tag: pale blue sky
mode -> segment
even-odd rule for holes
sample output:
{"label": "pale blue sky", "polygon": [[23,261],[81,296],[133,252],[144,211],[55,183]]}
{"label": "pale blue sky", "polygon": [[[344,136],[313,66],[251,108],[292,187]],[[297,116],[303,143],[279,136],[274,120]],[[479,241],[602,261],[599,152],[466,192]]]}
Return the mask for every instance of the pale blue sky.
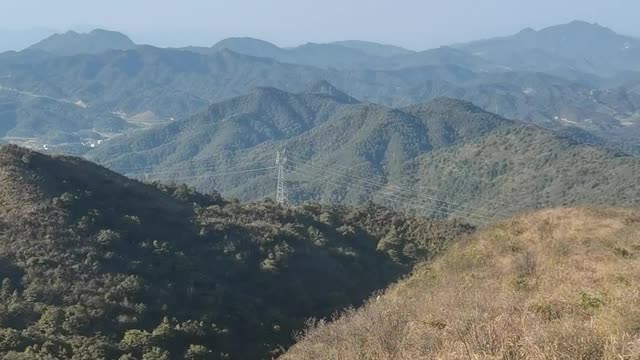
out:
{"label": "pale blue sky", "polygon": [[415,49],[423,49],[446,44],[493,36],[510,34],[526,27],[538,28],[577,19],[599,23],[625,34],[640,35],[640,0],[396,0],[392,1],[368,0],[184,0],[178,1],[154,0],[0,0],[0,28],[11,29],[49,28],[59,30],[100,26],[126,33],[139,42],[149,42],[159,46],[192,44],[210,45],[222,38],[230,36],[252,36],[271,41],[284,47],[309,41],[322,42],[344,39],[359,39],[398,44]]}

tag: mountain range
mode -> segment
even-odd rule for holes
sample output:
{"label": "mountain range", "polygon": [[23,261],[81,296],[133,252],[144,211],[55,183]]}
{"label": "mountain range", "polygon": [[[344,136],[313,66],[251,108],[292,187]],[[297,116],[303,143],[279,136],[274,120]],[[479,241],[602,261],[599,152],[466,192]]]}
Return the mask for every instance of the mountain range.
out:
{"label": "mountain range", "polygon": [[[635,176],[640,170],[640,159],[596,145],[587,145],[574,134],[566,134],[506,119],[463,101],[445,98],[400,109],[360,102],[323,81],[302,93],[289,93],[273,88],[260,88],[250,94],[212,105],[207,110],[188,119],[113,139],[86,154],[88,158],[121,172],[147,180],[186,182],[204,191],[216,189],[228,195],[250,200],[274,195],[273,169],[251,174],[244,170],[273,166],[276,152],[286,150],[289,157],[290,197],[297,201],[311,200],[359,204],[373,199],[388,205],[401,206],[415,196],[427,214],[459,216],[464,219],[482,220],[531,208],[592,203],[631,204],[640,196],[640,190],[635,187]],[[442,193],[432,193],[430,189],[439,189]],[[539,194],[533,198],[528,193]]]}
{"label": "mountain range", "polygon": [[[16,57],[31,57],[30,53],[0,56],[0,85],[0,95],[10,88],[21,93],[85,103],[90,114],[100,113],[103,117],[116,115],[126,120],[145,114],[158,121],[169,121],[186,117],[203,109],[211,103],[247,93],[257,86],[271,86],[290,91],[301,91],[321,80],[327,80],[359,99],[391,106],[405,106],[445,96],[467,100],[506,117],[524,120],[554,128],[577,127],[614,146],[633,153],[639,153],[638,93],[621,87],[603,89],[554,75],[523,71],[475,72],[459,65],[432,65],[394,70],[335,70],[283,63],[273,60],[242,55],[225,49],[209,56],[187,51],[140,47],[132,50],[62,57],[45,56],[37,61],[16,61]],[[31,137],[40,136],[35,131]]]}
{"label": "mountain range", "polygon": [[515,35],[484,40],[423,51],[413,51],[393,46],[367,42],[343,41],[324,44],[311,43],[291,48],[280,48],[273,44],[262,40],[249,38],[231,38],[220,41],[210,48],[198,48],[202,53],[210,53],[226,49],[243,54],[260,57],[267,57],[280,61],[322,67],[342,67],[387,69],[439,64],[458,64],[474,70],[487,69],[501,69],[539,71],[548,72],[563,69],[598,75],[613,75],[618,72],[626,70],[639,71],[638,60],[640,56],[640,40],[630,36],[621,35],[606,27],[582,21],[574,21],[569,23],[545,28],[537,31],[530,28],[525,29]]}
{"label": "mountain range", "polygon": [[[134,44],[123,35],[99,30],[86,34],[70,33],[53,36],[25,51],[0,54],[0,90],[3,141],[51,151],[83,154],[122,171],[143,167],[149,173],[167,171],[199,160],[222,172],[246,161],[264,161],[278,149],[291,148],[301,158],[343,159],[347,168],[364,159],[366,168],[383,177],[383,183],[399,181],[406,165],[426,154],[435,154],[446,137],[448,148],[461,147],[488,134],[482,132],[461,140],[450,134],[460,129],[431,129],[430,121],[411,112],[416,104],[441,108],[444,113],[430,114],[443,119],[449,109],[461,118],[472,118],[482,110],[503,117],[552,130],[553,136],[600,149],[605,159],[615,153],[640,154],[640,96],[637,91],[637,73],[631,63],[607,64],[585,45],[593,42],[599,54],[608,46],[630,43],[628,48],[610,58],[625,59],[634,54],[634,40],[595,24],[575,22],[536,31],[529,29],[513,36],[417,52],[380,44],[352,41],[281,48],[262,40],[230,37],[209,48],[166,49]],[[266,196],[271,187],[266,178],[245,184],[199,178],[188,181],[207,190],[217,188],[227,195],[250,199]],[[371,197],[362,190],[347,195],[341,185],[332,190],[312,182],[293,190],[293,197],[360,202]],[[505,62],[507,52],[516,53],[534,51],[563,59],[541,69]],[[591,59],[597,66],[596,73],[577,65],[567,65],[566,59]],[[203,176],[208,169],[196,169],[172,178]],[[468,103],[438,100],[444,97],[469,102],[479,107],[467,112]],[[323,149],[306,147],[318,143],[333,144]],[[575,47],[563,47],[560,39],[569,39]],[[616,68],[623,72],[607,78]],[[398,161],[384,159],[392,153]]]}
{"label": "mountain range", "polygon": [[540,30],[526,29],[515,35],[419,51],[355,40],[283,48],[256,38],[228,38],[208,47],[164,48],[135,44],[123,34],[102,30],[54,35],[22,51],[0,53],[0,143],[0,163],[0,357],[11,360],[40,359],[188,360],[285,359],[555,358],[562,359],[636,358],[639,351],[637,276],[640,191],[640,57],[638,41],[596,24],[577,21]]}

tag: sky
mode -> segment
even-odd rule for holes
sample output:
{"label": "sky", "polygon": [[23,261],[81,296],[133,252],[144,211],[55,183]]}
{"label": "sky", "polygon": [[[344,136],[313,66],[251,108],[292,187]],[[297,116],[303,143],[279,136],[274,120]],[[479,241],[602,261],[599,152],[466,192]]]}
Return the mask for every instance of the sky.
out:
{"label": "sky", "polygon": [[640,36],[640,24],[637,20],[640,9],[640,0],[388,0],[178,0],[0,0],[0,28],[7,30],[30,30],[32,35],[35,29],[49,31],[86,30],[98,27],[124,32],[137,42],[163,46],[210,45],[223,38],[233,36],[250,36],[270,41],[282,46],[291,46],[309,42],[324,42],[349,39],[359,39],[395,44],[416,50],[420,50],[454,43],[514,33],[526,27],[539,28],[578,19],[601,24],[624,34]]}

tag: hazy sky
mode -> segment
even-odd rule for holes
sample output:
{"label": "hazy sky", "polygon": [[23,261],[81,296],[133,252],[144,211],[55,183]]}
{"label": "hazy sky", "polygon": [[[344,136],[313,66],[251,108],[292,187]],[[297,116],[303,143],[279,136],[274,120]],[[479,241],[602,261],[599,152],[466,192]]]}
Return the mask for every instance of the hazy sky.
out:
{"label": "hazy sky", "polygon": [[343,39],[359,39],[398,44],[415,49],[420,49],[473,39],[513,33],[525,27],[537,28],[578,19],[599,23],[626,34],[640,35],[640,0],[393,0],[180,0],[0,0],[0,28],[11,29],[49,28],[58,30],[91,28],[97,26],[125,32],[138,42],[150,42],[159,46],[192,44],[209,45],[222,38],[230,36],[254,36],[285,46],[311,41],[322,42]]}

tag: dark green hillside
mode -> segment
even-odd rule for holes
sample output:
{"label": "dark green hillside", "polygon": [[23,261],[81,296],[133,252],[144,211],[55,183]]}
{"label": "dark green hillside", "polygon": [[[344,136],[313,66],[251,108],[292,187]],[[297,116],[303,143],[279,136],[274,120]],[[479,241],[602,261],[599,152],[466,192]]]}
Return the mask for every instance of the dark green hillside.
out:
{"label": "dark green hillside", "polygon": [[487,136],[441,151],[434,152],[416,159],[414,173],[418,175],[415,184],[416,188],[436,188],[449,195],[442,199],[453,202],[473,199],[468,205],[486,208],[496,212],[513,213],[528,209],[535,209],[557,206],[590,205],[621,205],[628,206],[640,204],[640,187],[636,178],[640,171],[640,160],[636,157],[597,147],[584,145],[541,129],[522,127],[511,127],[497,130]]}
{"label": "dark green hillside", "polygon": [[[107,164],[120,171],[132,174],[144,174],[145,172],[166,171],[184,162],[199,161],[207,161],[209,168],[217,165],[213,161],[219,161],[219,169],[236,165],[234,156],[263,143],[289,139],[304,133],[353,107],[360,108],[356,100],[344,94],[325,82],[319,82],[305,92],[293,94],[272,88],[256,88],[252,93],[210,106],[207,110],[188,119],[147,131],[115,139],[89,155],[91,159]],[[198,175],[199,168],[195,167],[180,176],[191,176]],[[147,171],[135,171],[140,167]]]}
{"label": "dark green hillside", "polygon": [[247,204],[225,201],[216,194],[199,194],[185,187],[152,186],[133,181],[84,160],[64,157],[53,158],[13,146],[0,147],[0,279],[0,354],[7,359],[127,359],[131,358],[246,359],[269,358],[292,343],[292,332],[302,328],[307,317],[325,317],[346,306],[355,305],[411,269],[412,263],[436,255],[451,239],[469,233],[473,228],[457,223],[410,218],[374,205],[356,208],[310,204],[284,209],[269,201]]}
{"label": "dark green hillside", "polygon": [[25,95],[0,89],[0,110],[2,121],[0,128],[0,137],[22,137],[26,138],[45,137],[57,133],[74,135],[83,130],[107,133],[119,133],[131,127],[126,121],[112,114],[99,113],[70,102],[43,97]]}
{"label": "dark green hillside", "polygon": [[[434,149],[468,140],[511,122],[485,112],[467,103],[446,99],[435,101],[428,106],[416,107],[415,112],[425,111],[429,116],[423,119],[411,113],[372,104],[359,103],[323,81],[304,93],[292,94],[269,88],[260,89],[247,96],[237,98],[211,106],[207,112],[166,126],[113,140],[88,154],[90,158],[122,172],[151,179],[185,181],[204,189],[218,188],[229,194],[246,199],[255,199],[271,194],[274,180],[269,172],[256,179],[254,174],[243,173],[222,178],[205,176],[209,173],[233,172],[246,164],[252,164],[247,170],[273,165],[275,152],[281,148],[290,151],[293,169],[298,167],[293,161],[311,160],[324,162],[335,161],[341,166],[350,168],[358,165],[358,171],[368,170],[376,174],[396,179],[404,178],[403,167],[406,162]],[[332,200],[359,203],[367,200],[370,194],[358,189],[347,194],[341,189],[318,189],[314,183],[297,189],[295,183],[292,195],[297,199]]]}
{"label": "dark green hillside", "polygon": [[[289,160],[287,167],[290,198],[295,201],[314,200],[332,203],[360,204],[372,200],[394,207],[409,207],[429,215],[471,217],[486,220],[522,210],[550,206],[598,203],[618,205],[629,204],[631,198],[640,198],[636,175],[640,159],[584,143],[603,143],[577,127],[561,133],[530,126],[489,113],[467,102],[444,98],[426,104],[397,109],[363,103],[345,103],[343,94],[332,97],[310,93],[290,94],[272,89],[264,89],[256,93],[212,106],[208,112],[162,128],[115,140],[89,153],[90,157],[115,169],[144,178],[188,183],[202,189],[220,189],[225,195],[254,200],[274,194],[275,184],[273,167],[276,152],[286,149]],[[598,184],[584,181],[581,177],[600,178]],[[554,172],[572,168],[565,176]],[[619,197],[621,189],[627,192],[627,197]],[[536,177],[547,172],[547,179]]]}
{"label": "dark green hillside", "polygon": [[[372,199],[390,206],[412,206],[421,211],[434,208],[432,215],[466,216],[476,214],[501,217],[524,210],[554,206],[586,204],[625,205],[638,204],[640,192],[636,177],[640,170],[640,159],[601,147],[585,145],[576,140],[577,134],[564,135],[540,128],[523,126],[518,122],[506,120],[486,112],[468,103],[447,99],[441,99],[428,104],[404,109],[404,114],[414,115],[408,123],[388,114],[380,115],[383,120],[376,127],[376,116],[368,115],[365,125],[359,125],[352,118],[328,123],[283,145],[293,156],[291,183],[292,191],[303,199],[311,197],[331,201],[359,202]],[[402,124],[420,124],[402,132]],[[385,126],[385,120],[394,126]],[[341,143],[346,138],[351,141]]]}
{"label": "dark green hillside", "polygon": [[133,115],[146,111],[151,111],[161,118],[182,118],[206,107],[211,100],[218,100],[240,95],[257,86],[274,86],[285,89],[292,88],[298,91],[324,78],[322,70],[313,68],[279,63],[273,60],[237,54],[226,49],[209,56],[191,52],[142,46],[134,50],[51,58],[42,62],[32,63],[8,64],[0,67],[0,74],[13,74],[0,82],[5,86],[58,98],[81,100],[96,110],[108,112],[123,112],[128,115]]}

